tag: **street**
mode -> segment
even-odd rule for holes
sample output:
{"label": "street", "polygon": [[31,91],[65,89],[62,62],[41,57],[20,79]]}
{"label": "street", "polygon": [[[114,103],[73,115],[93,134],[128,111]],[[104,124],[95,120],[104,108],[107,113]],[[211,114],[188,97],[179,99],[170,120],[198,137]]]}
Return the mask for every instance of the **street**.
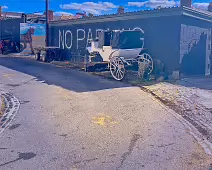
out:
{"label": "street", "polygon": [[191,134],[186,126],[172,114],[170,110],[163,105],[149,94],[136,87],[116,81],[110,81],[97,76],[93,76],[88,73],[78,71],[65,68],[60,68],[47,63],[38,62],[32,59],[4,56],[0,56],[0,91],[9,92],[17,98],[20,103],[20,107],[14,119],[7,129],[0,136],[0,170],[8,170],[12,169],[17,170],[70,170],[74,169],[85,170],[134,170],[147,169],[145,170],[162,169],[180,170],[184,169],[209,170],[212,165],[212,157],[204,152],[206,151]]}

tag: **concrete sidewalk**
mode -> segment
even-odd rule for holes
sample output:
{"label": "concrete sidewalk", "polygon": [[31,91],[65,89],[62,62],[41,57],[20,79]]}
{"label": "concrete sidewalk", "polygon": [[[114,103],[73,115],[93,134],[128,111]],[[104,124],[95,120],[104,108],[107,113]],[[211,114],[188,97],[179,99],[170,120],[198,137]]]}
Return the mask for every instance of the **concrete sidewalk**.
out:
{"label": "concrete sidewalk", "polygon": [[160,83],[153,85],[149,86],[145,86],[145,88],[162,100],[163,100],[164,105],[165,104],[171,108],[196,127],[199,131],[201,133],[212,143],[212,93],[211,88],[207,88],[212,86],[212,79],[210,78],[194,78],[192,79],[180,80],[179,83],[174,84],[168,83]]}

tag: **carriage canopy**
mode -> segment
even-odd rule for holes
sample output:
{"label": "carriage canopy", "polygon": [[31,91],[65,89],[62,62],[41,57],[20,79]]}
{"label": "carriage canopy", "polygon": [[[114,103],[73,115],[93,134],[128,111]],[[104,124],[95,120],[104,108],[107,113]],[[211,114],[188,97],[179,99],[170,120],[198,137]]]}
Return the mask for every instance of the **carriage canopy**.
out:
{"label": "carriage canopy", "polygon": [[102,48],[102,46],[110,46],[114,49],[128,49],[141,48],[143,44],[142,38],[142,34],[140,31],[126,30],[120,30],[118,31],[103,31],[99,33],[99,48]]}

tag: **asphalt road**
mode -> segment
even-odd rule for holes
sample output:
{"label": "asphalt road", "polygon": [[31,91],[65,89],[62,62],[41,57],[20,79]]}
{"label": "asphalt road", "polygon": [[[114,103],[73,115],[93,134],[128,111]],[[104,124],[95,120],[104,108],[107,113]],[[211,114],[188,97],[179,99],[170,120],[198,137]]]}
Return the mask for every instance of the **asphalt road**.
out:
{"label": "asphalt road", "polygon": [[30,59],[6,57],[0,57],[0,88],[10,92],[20,101],[21,105],[19,110],[15,118],[9,127],[0,136],[0,170],[7,170],[11,169],[18,170],[69,170],[73,169],[98,170],[115,170],[119,169],[130,170],[136,170],[145,169],[150,170],[157,169],[170,169],[174,170],[191,169],[209,169],[212,160],[210,156],[206,155],[204,151],[182,123],[177,119],[163,106],[150,95],[146,93],[139,88],[114,81],[110,81],[78,71],[62,68],[58,68],[49,64],[40,63]]}

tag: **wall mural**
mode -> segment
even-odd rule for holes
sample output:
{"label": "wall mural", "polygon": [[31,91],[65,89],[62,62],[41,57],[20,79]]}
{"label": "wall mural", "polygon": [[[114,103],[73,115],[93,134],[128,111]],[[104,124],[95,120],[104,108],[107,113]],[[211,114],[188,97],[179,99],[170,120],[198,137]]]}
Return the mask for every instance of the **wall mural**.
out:
{"label": "wall mural", "polygon": [[45,24],[35,24],[21,23],[20,26],[20,38],[21,42],[20,45],[20,49],[21,53],[25,55],[29,55],[34,54],[34,48],[36,47],[45,46],[45,37],[46,31]]}
{"label": "wall mural", "polygon": [[209,29],[192,26],[181,24],[181,28],[180,47],[180,64],[185,68],[187,73],[205,74],[208,75],[210,74],[210,64],[211,44],[211,30]]}

